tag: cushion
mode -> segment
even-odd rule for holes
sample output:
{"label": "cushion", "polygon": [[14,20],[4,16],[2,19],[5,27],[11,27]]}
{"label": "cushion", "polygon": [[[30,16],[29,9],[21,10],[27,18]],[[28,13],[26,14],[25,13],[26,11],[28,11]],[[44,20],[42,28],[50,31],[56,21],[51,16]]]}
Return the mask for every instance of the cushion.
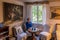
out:
{"label": "cushion", "polygon": [[22,33],[23,31],[20,25],[18,28],[18,33]]}
{"label": "cushion", "polygon": [[19,27],[15,27],[18,34],[21,34],[23,31],[21,27],[22,26],[17,26]]}
{"label": "cushion", "polygon": [[42,32],[39,34],[43,36],[41,38],[45,37],[47,39],[45,40],[50,40],[51,36],[52,35],[48,32]]}

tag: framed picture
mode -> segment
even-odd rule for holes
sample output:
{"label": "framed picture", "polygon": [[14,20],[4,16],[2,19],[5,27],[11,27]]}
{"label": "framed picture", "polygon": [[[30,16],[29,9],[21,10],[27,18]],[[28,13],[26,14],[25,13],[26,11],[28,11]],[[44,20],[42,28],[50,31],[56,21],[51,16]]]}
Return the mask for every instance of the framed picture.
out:
{"label": "framed picture", "polygon": [[14,21],[23,19],[23,6],[14,4],[3,2],[3,10],[4,14],[3,12],[4,17],[4,21],[10,21],[8,20]]}
{"label": "framed picture", "polygon": [[51,19],[60,19],[60,6],[52,6],[54,7],[50,7],[51,15]]}

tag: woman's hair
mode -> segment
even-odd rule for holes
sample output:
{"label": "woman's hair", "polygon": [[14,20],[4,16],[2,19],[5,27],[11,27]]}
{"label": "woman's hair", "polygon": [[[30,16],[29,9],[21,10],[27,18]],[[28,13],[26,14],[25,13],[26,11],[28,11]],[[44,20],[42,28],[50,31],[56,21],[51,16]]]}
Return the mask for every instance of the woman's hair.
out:
{"label": "woman's hair", "polygon": [[30,20],[30,18],[27,18],[27,20]]}

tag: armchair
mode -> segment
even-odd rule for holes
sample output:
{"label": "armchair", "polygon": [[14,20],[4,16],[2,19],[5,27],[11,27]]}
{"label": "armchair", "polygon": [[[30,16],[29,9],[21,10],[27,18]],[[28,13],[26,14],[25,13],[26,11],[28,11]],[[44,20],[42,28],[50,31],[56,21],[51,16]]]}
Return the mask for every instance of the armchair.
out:
{"label": "armchair", "polygon": [[21,27],[22,26],[17,26],[19,27],[15,27],[13,28],[14,34],[14,35],[17,39],[15,40],[25,40],[27,36],[28,35],[24,32],[23,31]]}
{"label": "armchair", "polygon": [[41,40],[50,40],[51,39],[51,35],[53,31],[54,26],[52,25],[48,26],[50,25],[45,24],[44,26],[44,30],[40,33],[41,37]]}

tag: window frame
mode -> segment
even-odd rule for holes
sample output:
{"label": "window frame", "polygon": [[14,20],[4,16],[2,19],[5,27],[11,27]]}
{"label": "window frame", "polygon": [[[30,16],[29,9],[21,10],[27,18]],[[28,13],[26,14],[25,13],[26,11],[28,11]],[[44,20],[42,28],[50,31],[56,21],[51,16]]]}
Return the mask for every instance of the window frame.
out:
{"label": "window frame", "polygon": [[[38,22],[38,12],[39,12],[38,8],[40,5],[31,5],[33,6],[37,6],[37,22],[33,22],[32,20],[32,23],[37,24],[42,24],[43,22],[43,7],[42,10],[42,22]],[[44,7],[45,6],[41,5],[42,6]],[[31,16],[33,17],[33,15]],[[31,19],[33,20],[33,18]],[[32,11],[32,13],[33,13],[33,12]]]}

